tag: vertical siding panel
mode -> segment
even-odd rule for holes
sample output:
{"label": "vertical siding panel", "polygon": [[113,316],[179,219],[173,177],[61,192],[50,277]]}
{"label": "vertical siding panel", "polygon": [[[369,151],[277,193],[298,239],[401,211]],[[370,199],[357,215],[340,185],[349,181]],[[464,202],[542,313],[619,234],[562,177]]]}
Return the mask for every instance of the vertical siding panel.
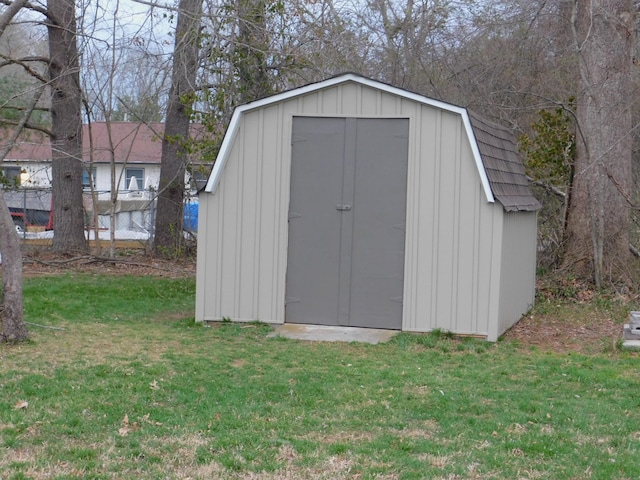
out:
{"label": "vertical siding panel", "polygon": [[437,221],[438,182],[437,178],[441,147],[439,141],[440,122],[441,118],[439,112],[433,109],[422,107],[422,137],[420,158],[421,162],[420,175],[416,185],[417,195],[413,200],[418,202],[419,214],[419,222],[416,241],[417,259],[417,289],[416,308],[419,322],[416,326],[418,330],[427,331],[434,328],[435,323],[437,303],[434,279],[437,266],[437,240],[435,232]]}
{"label": "vertical siding panel", "polygon": [[[237,312],[235,308],[235,294],[237,269],[236,264],[237,252],[236,239],[239,215],[237,194],[239,177],[238,172],[240,162],[236,151],[228,163],[225,173],[226,185],[218,192],[224,199],[224,209],[222,215],[222,240],[220,244],[221,250],[221,274],[224,281],[220,281],[219,295],[220,313],[221,317],[237,318]],[[242,128],[238,136],[242,136]]]}
{"label": "vertical siding panel", "polygon": [[438,289],[439,249],[440,247],[438,234],[440,218],[440,171],[442,160],[442,112],[438,111],[436,114],[436,122],[434,128],[434,140],[435,150],[432,179],[425,184],[430,186],[430,203],[432,207],[431,218],[431,224],[423,226],[423,230],[428,230],[430,233],[430,248],[427,248],[426,253],[430,258],[428,273],[430,276],[429,286],[430,310],[430,329],[438,327],[439,304]]}
{"label": "vertical siding panel", "polygon": [[[197,249],[196,290],[195,321],[201,321],[205,320],[206,312],[210,311],[211,307],[208,301],[211,296],[207,296],[206,294],[215,282],[215,263],[216,251],[203,248]],[[209,227],[216,224],[216,219],[211,218],[209,207],[211,198],[211,195],[203,194],[199,198],[199,204],[200,232],[201,238],[211,239],[212,233]],[[210,283],[209,279],[213,280]]]}
{"label": "vertical siding panel", "polygon": [[533,305],[535,296],[536,234],[537,221],[535,212],[504,213],[504,223],[502,257],[500,313],[499,327],[496,333],[496,338],[510,328]]}
{"label": "vertical siding panel", "polygon": [[324,99],[321,92],[316,94],[310,95],[306,95],[298,99],[298,103],[300,104],[301,111],[306,111],[315,109],[320,110],[321,106],[319,103],[319,99]]}
{"label": "vertical siding panel", "polygon": [[477,223],[478,221],[477,232],[476,255],[475,262],[477,266],[477,277],[475,278],[477,301],[476,311],[478,312],[477,327],[479,331],[487,333],[488,325],[486,320],[489,315],[490,271],[491,257],[491,228],[492,222],[490,209],[483,205],[478,210]]}
{"label": "vertical siding panel", "polygon": [[359,88],[355,85],[351,84],[343,84],[340,89],[340,100],[339,104],[341,108],[339,111],[340,114],[345,115],[353,115],[359,113],[358,106],[358,92]]}
{"label": "vertical siding panel", "polygon": [[361,88],[360,91],[359,110],[359,114],[372,117],[381,115],[381,110],[380,106],[381,102],[382,92],[374,90],[367,88]]}
{"label": "vertical siding panel", "polygon": [[461,253],[460,248],[460,209],[462,192],[460,188],[461,176],[460,166],[461,160],[462,124],[458,118],[455,118],[455,125],[452,129],[455,133],[453,164],[452,191],[453,195],[452,204],[452,219],[453,225],[452,236],[452,285],[451,321],[449,329],[453,331],[460,331],[464,330],[465,326],[461,324],[462,319],[459,318],[459,305],[465,301],[460,295],[460,257]]}
{"label": "vertical siding panel", "polygon": [[220,188],[217,201],[214,206],[216,215],[218,222],[214,224],[215,231],[214,236],[216,249],[215,253],[216,257],[215,265],[216,269],[213,274],[216,280],[211,290],[214,294],[215,300],[212,302],[215,306],[214,313],[214,319],[222,319],[222,297],[223,293],[222,288],[223,283],[224,267],[223,263],[224,255],[224,234],[222,226],[225,218],[225,199],[222,187]]}
{"label": "vertical siding panel", "polygon": [[285,304],[288,234],[288,215],[290,191],[291,147],[291,135],[292,119],[291,115],[285,115],[285,110],[281,109],[278,119],[280,131],[279,144],[280,148],[277,163],[276,189],[279,195],[275,211],[275,222],[277,226],[277,236],[274,240],[274,250],[276,254],[277,266],[277,276],[270,281],[276,285],[273,297],[275,317],[272,317],[280,322],[285,322]]}
{"label": "vertical siding panel", "polygon": [[490,290],[487,296],[489,304],[488,313],[486,324],[487,338],[492,341],[497,340],[500,317],[500,291],[502,266],[502,249],[504,222],[504,211],[501,205],[497,204],[492,210],[492,228],[490,256],[492,260],[489,266]]}
{"label": "vertical siding panel", "polygon": [[286,273],[287,269],[288,225],[288,216],[290,192],[291,148],[292,114],[297,113],[304,113],[303,104],[294,101],[289,102],[280,109],[278,114],[279,134],[279,148],[277,158],[276,191],[277,204],[275,210],[276,236],[273,247],[277,266],[277,274],[270,281],[275,285],[272,299],[275,316],[273,318],[280,322],[285,322]]}
{"label": "vertical siding panel", "polygon": [[246,167],[247,149],[247,139],[252,136],[251,123],[246,117],[244,126],[242,140],[240,144],[239,154],[238,169],[236,180],[236,188],[234,194],[237,206],[235,228],[235,235],[233,240],[236,245],[234,255],[235,262],[234,267],[234,288],[231,294],[233,298],[234,306],[233,308],[236,313],[236,319],[242,319],[241,312],[242,273],[243,235],[243,223],[244,219],[243,214],[243,205],[245,200],[243,184]]}
{"label": "vertical siding panel", "polygon": [[[470,188],[470,201],[473,202],[471,209],[473,212],[473,229],[471,237],[473,242],[470,250],[472,251],[470,283],[471,294],[469,297],[471,300],[471,314],[470,331],[475,332],[482,332],[479,327],[480,307],[479,293],[480,271],[479,264],[481,255],[479,246],[480,240],[480,231],[481,227],[480,220],[480,211],[482,207],[486,208],[486,200],[482,189],[480,180],[474,174],[471,184],[476,188]],[[469,155],[470,161],[473,161],[470,150]]]}
{"label": "vertical siding panel", "polygon": [[271,123],[264,117],[273,109],[267,109],[260,112],[260,119],[258,136],[259,140],[259,147],[257,159],[257,163],[255,166],[255,194],[252,207],[253,213],[253,254],[252,291],[248,293],[253,294],[251,318],[258,320],[262,317],[260,307],[261,304],[260,299],[261,290],[259,281],[261,268],[260,255],[260,246],[262,241],[267,241],[263,232],[263,211],[264,199],[262,193],[263,186],[265,182],[263,175],[264,153],[270,151],[267,142],[275,140],[270,136],[265,136],[265,128]]}
{"label": "vertical siding panel", "polygon": [[491,268],[492,259],[491,255],[492,237],[492,227],[493,223],[492,216],[492,210],[489,208],[480,208],[478,223],[478,256],[476,260],[478,264],[478,276],[476,280],[478,295],[478,328],[480,332],[488,333],[488,319],[490,314]]}
{"label": "vertical siding panel", "polygon": [[455,300],[453,289],[454,273],[454,246],[452,242],[455,230],[454,217],[454,198],[455,152],[456,148],[455,125],[450,114],[443,112],[441,116],[442,120],[440,133],[441,153],[441,159],[439,167],[439,177],[438,221],[436,231],[438,238],[437,256],[438,266],[436,270],[437,296],[438,307],[437,312],[437,327],[448,330],[452,330],[453,314],[452,307]]}
{"label": "vertical siding panel", "polygon": [[[422,119],[420,106],[414,105],[410,122],[410,128],[408,169],[405,241],[404,283],[403,294],[403,330],[416,330],[418,326],[417,302],[420,297],[417,278],[419,266],[419,260],[418,241],[420,206],[418,198],[420,194],[420,182],[422,162],[421,157],[423,137],[422,132]],[[393,103],[396,108],[402,108],[396,98]],[[391,103],[385,97],[384,105]],[[408,107],[406,113],[411,112]]]}
{"label": "vertical siding panel", "polygon": [[260,116],[258,136],[259,140],[258,154],[256,158],[255,173],[255,195],[253,199],[252,211],[253,215],[252,219],[253,223],[252,229],[253,237],[252,245],[253,249],[252,255],[253,259],[251,285],[253,290],[248,294],[252,294],[252,309],[251,318],[258,320],[262,317],[260,309],[260,295],[261,291],[259,280],[261,266],[260,257],[260,243],[264,238],[262,229],[263,213],[263,200],[262,191],[264,183],[263,172],[263,168],[265,160],[265,153],[269,151],[269,147],[268,143],[273,141],[273,139],[265,135],[265,129],[268,124],[267,115],[271,109],[265,109],[260,112]]}
{"label": "vertical siding panel", "polygon": [[[383,116],[390,115],[396,115],[398,111],[398,99],[395,97],[381,93],[378,97],[377,107],[378,114]],[[411,145],[411,138],[409,142]],[[413,111],[415,113],[415,107]]]}
{"label": "vertical siding panel", "polygon": [[275,246],[278,229],[276,218],[277,213],[278,177],[280,173],[279,151],[279,130],[281,126],[280,118],[283,105],[278,105],[269,109],[264,115],[263,126],[263,148],[266,148],[270,141],[275,143],[275,159],[271,159],[269,155],[265,155],[261,160],[259,167],[261,180],[258,210],[259,214],[258,225],[259,223],[258,237],[256,243],[256,274],[257,282],[255,295],[256,301],[256,316],[259,321],[271,321],[276,318],[274,309],[275,303],[273,298],[278,289],[273,278],[278,275],[277,262],[278,258]]}
{"label": "vertical siding panel", "polygon": [[479,236],[479,206],[478,202],[486,202],[481,196],[481,183],[476,173],[473,155],[460,121],[457,128],[458,137],[459,160],[457,164],[456,177],[457,189],[455,215],[456,235],[455,242],[455,263],[454,296],[455,300],[453,329],[458,333],[476,333],[477,313],[478,251],[477,243]]}
{"label": "vertical siding panel", "polygon": [[238,195],[239,211],[237,244],[239,249],[237,253],[237,289],[235,293],[236,309],[238,318],[242,320],[251,320],[255,319],[252,302],[253,298],[252,285],[253,280],[254,260],[253,256],[256,233],[253,229],[255,224],[255,207],[256,203],[255,190],[257,163],[259,152],[259,134],[260,110],[246,116],[245,123],[245,134],[243,138],[241,168],[238,181],[239,189]]}
{"label": "vertical siding panel", "polygon": [[441,113],[436,110],[429,110],[427,120],[423,126],[423,131],[430,143],[427,157],[428,161],[421,176],[420,193],[421,219],[419,246],[421,259],[419,275],[423,278],[420,290],[423,295],[419,314],[425,315],[424,330],[430,330],[435,328],[437,319],[437,280],[436,276],[437,264],[437,250],[438,246],[436,233],[438,217],[439,183],[438,179],[441,154],[440,134],[441,126]]}

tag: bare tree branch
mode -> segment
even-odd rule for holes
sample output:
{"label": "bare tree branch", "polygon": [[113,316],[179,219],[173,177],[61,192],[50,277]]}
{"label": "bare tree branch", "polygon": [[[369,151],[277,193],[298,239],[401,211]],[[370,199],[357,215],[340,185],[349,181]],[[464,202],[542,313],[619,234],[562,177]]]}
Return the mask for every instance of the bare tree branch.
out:
{"label": "bare tree branch", "polygon": [[3,35],[6,29],[9,25],[13,19],[18,13],[22,7],[27,4],[27,0],[15,0],[10,3],[8,7],[3,13],[0,17],[0,37]]}
{"label": "bare tree branch", "polygon": [[0,53],[0,58],[4,59],[7,64],[13,64],[18,65],[24,69],[29,75],[43,83],[47,83],[48,79],[34,69],[27,63],[19,59],[15,59],[8,56],[4,54]]}
{"label": "bare tree branch", "polygon": [[27,1],[17,0],[11,1],[13,0],[0,0],[0,4],[6,5],[10,7],[15,3],[20,3],[21,7],[19,8],[25,7],[35,12],[40,13],[48,17],[48,13],[47,9],[41,6],[32,3]]}

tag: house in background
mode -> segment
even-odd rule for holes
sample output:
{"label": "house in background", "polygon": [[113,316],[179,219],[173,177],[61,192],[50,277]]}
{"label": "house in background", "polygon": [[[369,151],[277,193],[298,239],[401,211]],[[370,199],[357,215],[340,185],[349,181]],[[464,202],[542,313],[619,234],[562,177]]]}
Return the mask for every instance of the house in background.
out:
{"label": "house in background", "polygon": [[379,328],[423,332],[439,329],[496,340],[532,306],[535,292],[537,211],[541,206],[530,191],[512,131],[470,114],[468,110],[353,74],[346,74],[243,105],[235,110],[208,183],[200,195],[196,296],[196,321],[236,320]]}
{"label": "house in background", "polygon": [[[145,124],[130,122],[96,122],[89,125],[83,125],[83,160],[85,167],[83,183],[86,188],[90,188],[90,173],[93,178],[93,186],[96,191],[102,194],[112,191],[112,161],[115,167],[114,176],[116,190],[123,192],[151,190],[157,189],[160,173],[162,136],[164,131],[164,123]],[[51,186],[51,146],[48,136],[35,132],[29,132],[21,137],[17,145],[12,148],[0,166],[6,177],[12,179],[17,177],[19,185],[24,187],[47,188]],[[199,126],[192,126],[192,136],[199,135]],[[185,180],[187,184],[191,180],[188,175]]]}
{"label": "house in background", "polygon": [[[83,185],[85,192],[85,210],[90,224],[93,217],[93,199],[87,194],[93,190],[96,194],[96,203],[100,227],[109,227],[107,216],[113,208],[118,217],[118,228],[148,230],[150,221],[149,214],[159,184],[164,123],[145,124],[130,122],[96,122],[83,127]],[[50,190],[52,178],[51,169],[52,150],[48,136],[37,132],[26,132],[11,150],[0,166],[5,177],[16,182],[21,189],[36,190]],[[195,172],[193,179],[188,172],[185,177],[185,187],[187,191],[194,192],[199,173]],[[112,184],[118,193],[118,199],[114,205],[111,200]],[[200,135],[200,129],[197,125],[192,127],[192,136]],[[20,194],[15,199],[19,204]],[[12,207],[19,208],[17,204]]]}

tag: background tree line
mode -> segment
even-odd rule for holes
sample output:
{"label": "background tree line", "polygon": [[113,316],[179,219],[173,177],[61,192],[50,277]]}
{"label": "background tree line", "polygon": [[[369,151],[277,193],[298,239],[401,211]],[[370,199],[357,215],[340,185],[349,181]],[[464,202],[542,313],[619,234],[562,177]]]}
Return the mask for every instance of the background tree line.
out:
{"label": "background tree line", "polygon": [[[172,3],[147,0],[80,2],[58,0],[36,3],[25,0],[0,0],[0,86],[0,122],[5,126],[4,145],[9,147],[21,129],[32,129],[48,134],[54,146],[53,187],[56,226],[53,249],[64,254],[86,250],[81,197],[81,122],[130,120],[144,122],[165,121],[154,249],[159,254],[182,252],[182,183],[189,153],[213,162],[228,120],[235,106],[278,92],[350,71],[418,93],[469,108],[491,120],[510,126],[520,139],[529,173],[545,207],[540,216],[540,261],[547,267],[562,268],[602,286],[633,289],[638,236],[634,149],[638,139],[637,5],[630,0],[321,0],[178,0]],[[202,123],[208,131],[207,140],[195,142],[188,138],[189,123]],[[0,234],[0,252],[12,248],[10,235]],[[0,195],[0,211],[7,210]]]}

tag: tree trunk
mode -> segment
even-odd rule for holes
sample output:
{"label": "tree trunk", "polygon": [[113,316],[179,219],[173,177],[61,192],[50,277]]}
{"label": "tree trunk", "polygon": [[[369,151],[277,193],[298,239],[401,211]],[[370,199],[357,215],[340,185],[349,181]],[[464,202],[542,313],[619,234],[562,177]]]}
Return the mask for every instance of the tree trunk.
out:
{"label": "tree trunk", "polygon": [[630,72],[634,39],[634,8],[631,0],[576,0],[574,14],[574,29],[579,55],[579,91],[577,99],[577,137],[575,170],[571,202],[567,224],[567,246],[563,265],[574,271],[578,276],[591,279],[600,287],[609,282],[630,284],[631,276],[628,268],[631,258],[629,247],[630,207],[625,198],[629,198],[632,187],[632,126],[629,96],[631,89]]}
{"label": "tree trunk", "polygon": [[50,56],[49,72],[52,92],[51,117],[52,170],[54,232],[53,251],[67,253],[78,251],[86,252],[87,246],[84,231],[84,215],[82,191],[82,138],[81,93],[79,78],[79,61],[76,40],[75,0],[48,0],[48,29]]}
{"label": "tree trunk", "polygon": [[0,249],[2,253],[2,287],[0,307],[0,341],[12,343],[27,340],[29,336],[23,317],[22,284],[22,255],[20,249],[19,240],[4,197],[4,190],[0,186]]}
{"label": "tree trunk", "polygon": [[198,53],[202,7],[202,0],[180,0],[175,39],[172,80],[169,97],[162,148],[161,168],[155,225],[154,252],[162,255],[175,256],[181,254],[184,241],[183,234],[183,209],[187,152],[186,143],[189,137],[190,113],[198,64]]}
{"label": "tree trunk", "polygon": [[267,6],[265,0],[239,0],[236,5],[238,20],[238,36],[236,40],[236,49],[234,61],[238,75],[238,103],[243,104],[273,94],[273,87],[269,76],[267,62],[267,53],[270,49],[269,40],[269,31],[267,25]]}

